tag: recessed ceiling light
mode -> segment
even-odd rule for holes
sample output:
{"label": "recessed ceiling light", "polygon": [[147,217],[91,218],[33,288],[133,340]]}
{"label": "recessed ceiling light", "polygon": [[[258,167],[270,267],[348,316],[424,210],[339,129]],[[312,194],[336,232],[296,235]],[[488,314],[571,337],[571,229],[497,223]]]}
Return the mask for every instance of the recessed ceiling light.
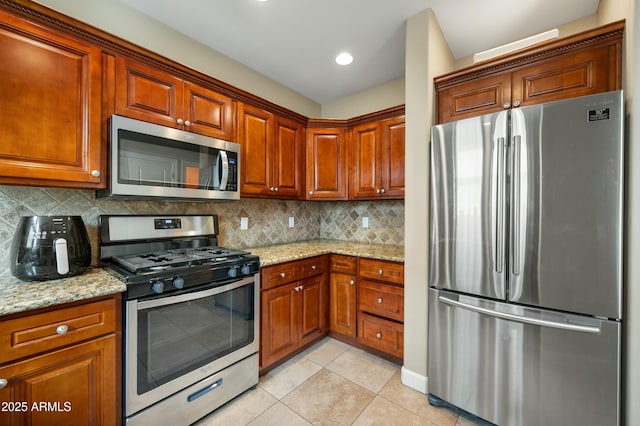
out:
{"label": "recessed ceiling light", "polygon": [[335,59],[336,63],[340,65],[348,65],[352,63],[353,61],[353,57],[349,53],[343,52],[338,55]]}

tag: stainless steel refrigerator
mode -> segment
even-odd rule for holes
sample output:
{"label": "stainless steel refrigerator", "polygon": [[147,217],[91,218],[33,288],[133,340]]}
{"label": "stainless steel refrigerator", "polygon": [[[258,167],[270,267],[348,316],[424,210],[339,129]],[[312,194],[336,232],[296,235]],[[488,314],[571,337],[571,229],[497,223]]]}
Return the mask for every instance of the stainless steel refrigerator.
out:
{"label": "stainless steel refrigerator", "polygon": [[621,423],[621,347],[623,308],[623,215],[624,183],[623,92],[617,91],[504,111],[435,126],[432,130],[431,209],[429,284],[428,388],[431,404],[450,404],[490,422],[505,426],[564,425],[616,425]]}

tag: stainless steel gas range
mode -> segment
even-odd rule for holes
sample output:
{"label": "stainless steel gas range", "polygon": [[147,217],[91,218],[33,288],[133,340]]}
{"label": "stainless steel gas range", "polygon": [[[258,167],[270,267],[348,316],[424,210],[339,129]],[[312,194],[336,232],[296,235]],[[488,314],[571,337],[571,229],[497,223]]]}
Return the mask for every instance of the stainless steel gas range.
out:
{"label": "stainless steel gas range", "polygon": [[100,217],[100,261],[125,281],[128,287],[124,298],[123,319],[123,385],[124,414],[128,425],[189,425],[241,393],[258,383],[259,308],[258,293],[259,258],[247,252],[219,247],[217,243],[218,223],[216,215],[110,215]]}

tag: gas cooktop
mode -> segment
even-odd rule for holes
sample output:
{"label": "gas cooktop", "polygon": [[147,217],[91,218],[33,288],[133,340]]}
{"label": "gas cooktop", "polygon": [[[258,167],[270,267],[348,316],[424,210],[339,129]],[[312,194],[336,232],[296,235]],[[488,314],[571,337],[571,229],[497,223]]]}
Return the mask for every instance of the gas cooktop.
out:
{"label": "gas cooktop", "polygon": [[249,255],[250,253],[239,250],[233,250],[215,246],[190,249],[186,249],[170,250],[158,252],[137,254],[124,256],[113,256],[112,261],[120,265],[127,270],[134,273],[152,271],[158,271],[181,266],[195,266],[205,264],[211,265]]}

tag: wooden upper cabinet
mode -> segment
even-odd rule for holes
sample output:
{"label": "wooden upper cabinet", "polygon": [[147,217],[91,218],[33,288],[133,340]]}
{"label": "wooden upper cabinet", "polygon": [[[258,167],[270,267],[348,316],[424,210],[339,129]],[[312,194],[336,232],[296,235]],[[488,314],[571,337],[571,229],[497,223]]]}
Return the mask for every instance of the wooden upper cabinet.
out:
{"label": "wooden upper cabinet", "polygon": [[298,198],[302,196],[304,189],[303,183],[304,145],[305,131],[304,127],[295,121],[286,119],[282,117],[278,117],[276,123],[276,133],[273,157],[273,191],[277,196],[289,198]]}
{"label": "wooden upper cabinet", "polygon": [[405,123],[404,116],[353,126],[351,134],[349,168],[350,172],[349,181],[349,198],[356,199],[404,198],[405,178],[404,180]]}
{"label": "wooden upper cabinet", "polygon": [[511,97],[511,73],[504,73],[496,75],[491,75],[460,83],[450,87],[446,87],[437,91],[438,122],[441,123],[466,118],[477,115],[497,112],[510,107]]}
{"label": "wooden upper cabinet", "polygon": [[250,105],[240,104],[238,110],[238,141],[241,145],[241,195],[249,196],[254,195],[266,196],[271,195],[270,186],[272,179],[272,157],[274,149],[274,138],[275,118],[272,113]]}
{"label": "wooden upper cabinet", "polygon": [[306,199],[347,200],[347,151],[345,133],[343,128],[318,128],[308,127],[307,132],[306,157]]}
{"label": "wooden upper cabinet", "polygon": [[623,20],[558,40],[543,43],[466,68],[434,79],[437,95],[437,122],[441,123],[516,107],[524,106],[621,89]]}
{"label": "wooden upper cabinet", "polygon": [[2,122],[2,131],[0,135],[0,182],[27,185],[96,188],[104,187],[104,160],[101,154],[101,128],[102,54],[100,49],[58,32],[54,31],[0,11],[0,118]]}
{"label": "wooden upper cabinet", "polygon": [[249,197],[272,197],[293,199],[301,197],[302,192],[302,154],[304,138],[304,128],[298,123],[267,111],[247,104],[240,104],[238,110],[238,141],[241,145],[242,170],[241,185],[241,195]]}
{"label": "wooden upper cabinet", "polygon": [[182,79],[162,70],[123,56],[117,56],[116,61],[116,114],[124,116],[227,140],[233,140],[235,135],[234,111],[235,103],[231,98],[199,85]]}

